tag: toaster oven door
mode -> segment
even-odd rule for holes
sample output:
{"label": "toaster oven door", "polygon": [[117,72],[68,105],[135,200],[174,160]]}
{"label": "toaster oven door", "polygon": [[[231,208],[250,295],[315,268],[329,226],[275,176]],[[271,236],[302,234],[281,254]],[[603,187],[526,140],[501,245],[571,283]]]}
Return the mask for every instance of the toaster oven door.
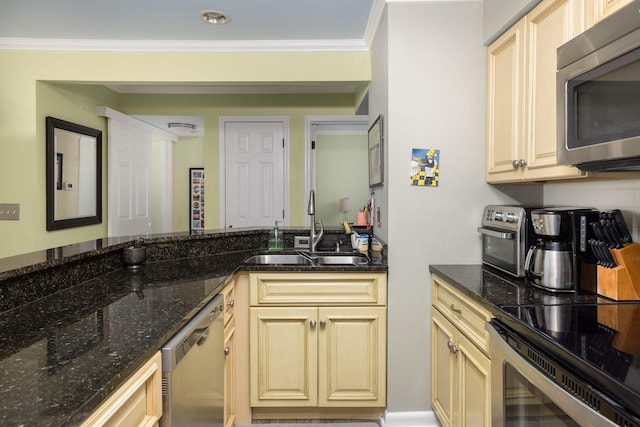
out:
{"label": "toaster oven door", "polygon": [[478,232],[482,234],[482,257],[483,263],[487,264],[516,277],[524,277],[524,262],[525,250],[524,245],[518,233],[513,232],[501,231],[487,228],[479,227]]}

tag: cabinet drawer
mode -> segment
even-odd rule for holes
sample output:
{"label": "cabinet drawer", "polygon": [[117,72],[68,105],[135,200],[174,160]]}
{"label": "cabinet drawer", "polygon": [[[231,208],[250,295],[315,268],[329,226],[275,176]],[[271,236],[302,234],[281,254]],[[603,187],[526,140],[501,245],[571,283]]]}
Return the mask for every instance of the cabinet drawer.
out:
{"label": "cabinet drawer", "polygon": [[298,306],[311,305],[386,305],[386,273],[347,273],[341,272],[337,273],[262,273],[250,274],[250,302],[251,306],[264,305],[294,305]]}
{"label": "cabinet drawer", "polygon": [[224,324],[226,325],[233,316],[234,315],[235,297],[235,282],[233,281],[226,285],[225,287],[221,292],[224,298]]}
{"label": "cabinet drawer", "polygon": [[104,402],[82,423],[81,427],[110,426],[147,426],[156,425],[162,414],[161,355],[158,351],[145,365],[136,372]]}
{"label": "cabinet drawer", "polygon": [[485,323],[491,319],[489,311],[483,308],[465,296],[460,292],[440,278],[434,275],[432,278],[432,297],[433,305],[477,346],[488,355],[489,353],[489,335],[485,328]]}

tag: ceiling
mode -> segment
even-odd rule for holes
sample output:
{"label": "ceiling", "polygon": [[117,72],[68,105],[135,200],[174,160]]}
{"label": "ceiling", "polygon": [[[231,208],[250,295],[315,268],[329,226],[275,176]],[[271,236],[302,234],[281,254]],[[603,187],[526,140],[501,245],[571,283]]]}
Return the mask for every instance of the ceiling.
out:
{"label": "ceiling", "polygon": [[[81,49],[83,45],[91,45],[92,49],[108,48],[109,44],[119,46],[119,50],[162,49],[237,50],[294,49],[313,50],[314,46],[326,48],[332,46],[336,49],[365,49],[368,26],[373,12],[384,5],[384,0],[1,0],[0,5],[0,42],[21,44],[56,41],[61,44]],[[230,17],[230,22],[223,25],[211,25],[200,20],[200,13],[206,10],[221,11]]]}
{"label": "ceiling", "polygon": [[[0,49],[41,50],[210,52],[277,51],[367,51],[383,9],[385,0],[0,0]],[[354,93],[355,84],[244,85],[234,86],[212,83],[198,86],[129,84],[107,85],[118,93],[349,93]],[[223,25],[211,25],[200,20],[200,12],[209,10],[221,11],[230,17],[230,22]]]}

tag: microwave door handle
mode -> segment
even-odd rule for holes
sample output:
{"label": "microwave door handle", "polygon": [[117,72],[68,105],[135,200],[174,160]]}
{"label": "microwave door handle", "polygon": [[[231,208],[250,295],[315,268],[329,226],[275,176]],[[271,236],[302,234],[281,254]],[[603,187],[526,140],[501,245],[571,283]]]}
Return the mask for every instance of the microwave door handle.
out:
{"label": "microwave door handle", "polygon": [[502,232],[484,228],[482,227],[478,227],[477,230],[480,234],[482,234],[502,239],[510,240],[514,239],[515,235],[515,233],[511,232]]}

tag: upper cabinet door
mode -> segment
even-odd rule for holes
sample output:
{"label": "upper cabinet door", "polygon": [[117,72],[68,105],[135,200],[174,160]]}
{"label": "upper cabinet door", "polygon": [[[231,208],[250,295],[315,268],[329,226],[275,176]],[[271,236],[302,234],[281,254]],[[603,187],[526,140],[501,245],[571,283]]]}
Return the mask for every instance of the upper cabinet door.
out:
{"label": "upper cabinet door", "polygon": [[614,13],[623,7],[631,3],[634,0],[595,0],[598,2],[599,10],[599,21]]}
{"label": "upper cabinet door", "polygon": [[524,140],[524,112],[525,50],[526,45],[525,20],[523,19],[508,30],[489,47],[488,52],[487,155],[487,181],[493,182],[521,180],[522,168],[513,163],[524,159],[524,154],[522,149]]}
{"label": "upper cabinet door", "polygon": [[527,15],[527,83],[526,87],[527,113],[527,155],[527,167],[525,172],[526,178],[545,179],[557,177],[580,176],[580,171],[576,168],[557,166],[557,131],[556,106],[557,90],[556,86],[557,48],[571,39],[578,33],[574,19],[574,15],[584,16],[584,7],[574,9],[574,3],[584,4],[580,1],[568,0],[545,0]]}

